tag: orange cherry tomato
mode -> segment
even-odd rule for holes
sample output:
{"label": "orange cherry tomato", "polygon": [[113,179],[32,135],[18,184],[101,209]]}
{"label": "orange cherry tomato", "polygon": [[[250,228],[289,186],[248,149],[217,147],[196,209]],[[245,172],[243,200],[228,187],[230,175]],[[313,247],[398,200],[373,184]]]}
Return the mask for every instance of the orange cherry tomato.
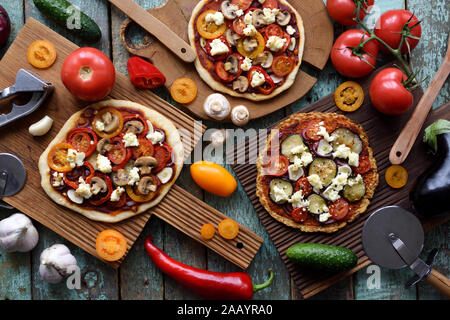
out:
{"label": "orange cherry tomato", "polygon": [[385,177],[387,184],[393,188],[401,188],[405,186],[407,182],[408,178],[408,174],[406,169],[403,167],[399,165],[392,165],[386,170]]}
{"label": "orange cherry tomato", "polygon": [[207,161],[200,161],[191,165],[190,168],[191,175],[194,181],[203,189],[211,193],[222,197],[226,197],[232,194],[237,187],[237,183],[234,177],[223,167],[215,163]]}
{"label": "orange cherry tomato", "polygon": [[141,203],[151,201],[157,194],[158,193],[159,181],[154,175],[147,176],[152,179],[152,184],[157,186],[155,191],[151,191],[147,194],[143,194],[138,191],[137,186],[137,185],[133,186],[127,185],[126,187],[126,191],[128,195],[133,201]]}
{"label": "orange cherry tomato", "polygon": [[71,149],[75,149],[73,146],[65,142],[61,142],[52,147],[47,157],[47,162],[50,168],[58,172],[68,172],[72,170],[69,161],[67,160],[68,150]]}
{"label": "orange cherry tomato", "polygon": [[295,208],[291,213],[291,216],[294,221],[298,223],[304,222],[308,217],[308,211],[306,208],[302,207],[297,207],[299,208]]}
{"label": "orange cherry tomato", "polygon": [[185,104],[189,103],[193,101],[197,95],[197,87],[195,83],[192,79],[186,78],[180,78],[175,80],[170,88],[170,92],[172,97],[176,102],[180,103]]}
{"label": "orange cherry tomato", "polygon": [[215,229],[213,225],[208,223],[202,226],[200,232],[203,239],[208,240],[213,238],[215,234]]}
{"label": "orange cherry tomato", "polygon": [[208,39],[214,39],[220,36],[225,32],[226,28],[226,24],[224,23],[220,25],[216,25],[214,21],[210,22],[206,22],[206,16],[209,14],[214,14],[218,11],[212,10],[205,10],[197,19],[197,24],[196,22],[197,30],[198,32],[201,37]]}
{"label": "orange cherry tomato", "polygon": [[358,167],[354,167],[353,170],[358,174],[364,174],[368,172],[371,168],[370,158],[369,160],[368,156],[361,156],[360,154],[359,159],[359,163]]}
{"label": "orange cherry tomato", "polygon": [[293,59],[287,56],[283,55],[274,58],[272,65],[272,69],[273,73],[279,77],[283,77],[287,75],[291,72],[294,67],[294,63]]}
{"label": "orange cherry tomato", "polygon": [[56,58],[56,50],[53,44],[46,40],[37,40],[32,43],[29,47],[27,51],[27,59],[31,65],[37,68],[42,69],[50,67],[55,62]]}
{"label": "orange cherry tomato", "polygon": [[244,39],[249,38],[249,37],[244,38],[240,38],[237,42],[237,46],[236,47],[238,52],[242,55],[251,59],[255,58],[265,50],[265,41],[263,36],[259,32],[254,36],[250,38],[257,40],[257,47],[251,51],[247,51],[245,48],[244,43]]}
{"label": "orange cherry tomato", "polygon": [[248,9],[251,5],[252,4],[252,0],[232,0],[231,3],[231,4],[236,5],[241,9],[244,11]]}
{"label": "orange cherry tomato", "polygon": [[334,98],[336,106],[343,111],[347,112],[351,112],[357,110],[362,104],[364,100],[364,93],[362,87],[357,83],[353,81],[348,81],[343,83],[338,87],[334,93]]}
{"label": "orange cherry tomato", "polygon": [[218,231],[220,235],[224,238],[229,240],[233,239],[238,235],[239,231],[239,226],[237,222],[229,218],[226,218],[219,223],[218,227]]}
{"label": "orange cherry tomato", "polygon": [[[94,117],[92,124],[93,129],[97,135],[101,137],[102,138],[111,138],[121,133],[123,126],[124,120],[122,115],[121,112],[116,109],[111,107],[107,107],[100,110],[98,112]],[[96,124],[97,120],[103,122],[103,115],[107,113],[107,112],[111,113],[112,116],[117,116],[119,120],[119,123],[116,129],[110,132],[101,131],[97,129]]]}
{"label": "orange cherry tomato", "polygon": [[342,220],[346,218],[348,214],[349,210],[349,204],[345,199],[341,198],[332,203],[329,207],[329,212],[334,220]]}
{"label": "orange cherry tomato", "polygon": [[96,240],[96,251],[99,257],[107,261],[116,261],[122,258],[125,254],[127,250],[127,243],[126,239],[123,234],[115,230],[108,229],[99,233]]}
{"label": "orange cherry tomato", "polygon": [[95,150],[98,142],[97,135],[90,129],[86,127],[80,127],[71,130],[67,136],[67,141],[71,143],[75,148],[79,152],[84,152],[86,158],[90,156]]}

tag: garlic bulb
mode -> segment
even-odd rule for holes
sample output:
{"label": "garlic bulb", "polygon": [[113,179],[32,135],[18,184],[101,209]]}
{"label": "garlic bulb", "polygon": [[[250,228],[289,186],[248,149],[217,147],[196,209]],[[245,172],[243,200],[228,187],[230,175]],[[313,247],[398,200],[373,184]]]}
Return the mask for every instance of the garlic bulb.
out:
{"label": "garlic bulb", "polygon": [[207,115],[212,118],[218,120],[222,120],[229,116],[231,110],[229,101],[227,99],[224,95],[217,93],[209,95],[206,99],[204,103],[204,110]]}
{"label": "garlic bulb", "polygon": [[29,127],[29,133],[34,136],[40,136],[44,135],[51,129],[53,122],[52,118],[48,117],[50,116],[46,116],[39,121],[33,124]]}
{"label": "garlic bulb", "polygon": [[248,108],[242,105],[238,106],[234,107],[232,111],[231,112],[231,119],[233,123],[237,126],[242,126],[247,124],[249,120],[249,113]]}
{"label": "garlic bulb", "polygon": [[77,262],[74,256],[70,252],[70,251],[65,245],[61,244],[56,244],[42,251],[40,258],[40,263],[39,272],[44,281],[48,282],[53,284],[58,283],[73,272],[73,268],[77,266]]}
{"label": "garlic bulb", "polygon": [[33,225],[31,220],[25,215],[21,213],[16,213],[7,218],[0,221],[0,246],[7,252],[27,252],[31,250],[35,247],[37,243],[39,238],[38,233],[36,229]]}

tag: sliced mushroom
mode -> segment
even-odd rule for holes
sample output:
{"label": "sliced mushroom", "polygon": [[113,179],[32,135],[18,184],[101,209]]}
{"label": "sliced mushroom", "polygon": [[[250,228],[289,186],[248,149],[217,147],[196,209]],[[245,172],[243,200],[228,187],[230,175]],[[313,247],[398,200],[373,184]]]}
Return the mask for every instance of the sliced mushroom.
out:
{"label": "sliced mushroom", "polygon": [[124,169],[119,169],[117,172],[112,175],[112,179],[114,184],[118,186],[126,186],[128,183],[129,177],[127,173]]}
{"label": "sliced mushroom", "polygon": [[237,55],[232,54],[226,58],[226,60],[225,64],[229,63],[229,68],[230,69],[226,70],[232,74],[237,74],[240,70],[240,66],[239,68],[240,61],[237,56]]}
{"label": "sliced mushroom", "polygon": [[91,180],[91,190],[92,194],[96,195],[100,193],[106,192],[108,190],[106,182],[101,178],[99,177],[93,177]]}
{"label": "sliced mushroom", "polygon": [[276,16],[276,20],[279,25],[281,26],[285,26],[289,23],[291,18],[291,14],[287,11],[279,11]]}
{"label": "sliced mushroom", "polygon": [[231,119],[233,123],[234,124],[238,126],[242,126],[248,123],[249,119],[249,113],[248,108],[242,105],[238,106],[234,107],[231,112]]}
{"label": "sliced mushroom", "polygon": [[118,128],[120,122],[119,117],[115,114],[111,114],[110,112],[106,112],[102,115],[102,119],[103,121],[105,126],[103,131],[107,133],[110,133],[114,131]]}
{"label": "sliced mushroom", "polygon": [[241,38],[241,37],[230,28],[227,28],[225,32],[225,37],[227,41],[230,46],[236,46],[237,44],[237,40]]}
{"label": "sliced mushroom", "polygon": [[240,76],[233,82],[232,87],[233,85],[233,90],[238,90],[239,92],[243,92],[247,91],[248,87],[248,81],[247,77],[243,76]]}
{"label": "sliced mushroom", "polygon": [[150,174],[151,172],[152,167],[153,167],[157,165],[157,161],[154,157],[148,156],[141,156],[143,157],[139,157],[135,162],[134,166],[140,170],[140,174],[143,175]]}
{"label": "sliced mushroom", "polygon": [[259,9],[255,10],[254,9],[252,16],[252,24],[257,28],[264,26],[266,24],[265,17],[263,10]]}
{"label": "sliced mushroom", "polygon": [[132,121],[128,121],[124,124],[124,128],[126,132],[130,132],[135,134],[139,134],[143,132],[144,130],[144,125],[141,121],[137,120],[130,120]]}
{"label": "sliced mushroom", "polygon": [[243,46],[245,51],[247,52],[251,52],[255,50],[258,46],[258,42],[255,38],[251,37],[246,37],[243,41]]}
{"label": "sliced mushroom", "polygon": [[142,195],[147,195],[151,192],[157,191],[156,190],[156,185],[153,184],[154,181],[152,177],[148,176],[141,178],[138,184],[137,188],[139,193],[144,194]]}
{"label": "sliced mushroom", "polygon": [[113,145],[111,144],[111,140],[108,138],[102,138],[97,144],[96,151],[97,149],[98,153],[103,155],[110,151]]}
{"label": "sliced mushroom", "polygon": [[82,204],[84,200],[84,198],[77,195],[75,190],[73,189],[69,189],[67,193],[68,198],[73,202],[78,204]]}
{"label": "sliced mushroom", "polygon": [[255,65],[260,65],[264,68],[268,68],[271,67],[273,60],[273,56],[271,52],[269,51],[264,51],[264,52],[258,55],[253,61]]}
{"label": "sliced mushroom", "polygon": [[237,17],[236,11],[235,8],[237,6],[232,6],[229,0],[225,0],[227,1],[223,1],[221,5],[221,10],[224,17],[228,19],[233,19]]}

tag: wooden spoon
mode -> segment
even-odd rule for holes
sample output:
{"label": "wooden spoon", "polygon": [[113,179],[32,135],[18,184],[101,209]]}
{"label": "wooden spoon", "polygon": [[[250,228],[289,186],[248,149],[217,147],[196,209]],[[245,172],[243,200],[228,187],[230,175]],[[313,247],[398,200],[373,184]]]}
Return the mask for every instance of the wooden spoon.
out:
{"label": "wooden spoon", "polygon": [[132,0],[108,0],[143,28],[157,38],[162,43],[181,59],[186,62],[192,62],[196,59],[196,54],[193,48],[165,25]]}
{"label": "wooden spoon", "polygon": [[411,117],[397,139],[390,151],[389,159],[392,164],[400,164],[404,162],[408,155],[431,109],[432,105],[445,82],[450,72],[450,36],[446,55],[442,64],[435,75],[428,88],[417,105]]}

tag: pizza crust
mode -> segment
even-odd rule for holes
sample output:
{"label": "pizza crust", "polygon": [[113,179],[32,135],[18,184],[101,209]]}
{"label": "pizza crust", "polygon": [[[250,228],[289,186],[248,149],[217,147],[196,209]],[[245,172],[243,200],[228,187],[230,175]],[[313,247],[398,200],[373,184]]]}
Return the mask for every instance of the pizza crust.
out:
{"label": "pizza crust", "polygon": [[[332,233],[344,227],[349,223],[353,221],[360,215],[366,211],[374,194],[375,190],[378,185],[378,175],[376,161],[373,155],[373,152],[369,145],[368,137],[364,130],[360,125],[353,122],[345,116],[334,113],[328,113],[312,112],[310,113],[297,113],[277,125],[273,129],[278,129],[289,126],[295,122],[313,119],[328,120],[342,120],[357,127],[359,135],[364,145],[367,149],[372,171],[366,175],[364,181],[366,184],[366,194],[361,200],[351,205],[356,205],[356,209],[351,216],[345,221],[340,221],[326,225],[312,226],[297,223],[290,219],[279,214],[271,209],[270,205],[272,202],[270,198],[264,191],[262,179],[263,175],[263,170],[262,163],[263,155],[267,153],[268,143],[257,158],[257,169],[256,192],[260,202],[269,214],[278,221],[290,227],[299,229],[304,232],[317,232]],[[266,140],[269,141],[278,132],[272,131]]]}
{"label": "pizza crust", "polygon": [[[112,223],[121,221],[139,214],[158,204],[167,193],[181,172],[184,160],[184,151],[180,136],[176,128],[171,121],[159,113],[145,106],[130,101],[122,100],[108,100],[90,105],[72,115],[67,121],[56,136],[50,143],[39,159],[38,165],[41,176],[41,185],[44,190],[51,199],[58,204],[68,208],[83,215],[92,220]],[[158,195],[155,199],[150,202],[141,204],[136,212],[130,210],[124,211],[120,211],[116,214],[112,215],[103,212],[81,207],[73,203],[62,195],[59,191],[54,190],[50,183],[50,169],[47,163],[47,157],[52,147],[58,143],[64,141],[68,132],[74,128],[81,114],[88,108],[99,109],[104,107],[124,107],[137,110],[143,113],[145,118],[149,119],[166,132],[166,140],[172,149],[172,155],[175,165],[175,171],[172,181],[162,186]],[[95,152],[88,158],[96,157],[97,152]],[[95,167],[95,161],[90,163]]]}
{"label": "pizza crust", "polygon": [[[236,97],[244,98],[255,101],[259,101],[271,99],[291,87],[294,82],[301,63],[304,49],[305,35],[303,21],[298,12],[285,0],[277,0],[282,4],[290,8],[295,15],[299,34],[298,53],[298,62],[288,76],[283,84],[268,95],[256,93],[240,93],[225,86],[213,78],[208,70],[203,67],[200,61],[197,57],[194,63],[198,73],[203,80],[214,90]],[[197,49],[195,42],[195,19],[205,4],[208,3],[208,0],[201,0],[193,10],[191,16],[188,27],[188,35],[191,46],[196,52],[198,57]]]}

